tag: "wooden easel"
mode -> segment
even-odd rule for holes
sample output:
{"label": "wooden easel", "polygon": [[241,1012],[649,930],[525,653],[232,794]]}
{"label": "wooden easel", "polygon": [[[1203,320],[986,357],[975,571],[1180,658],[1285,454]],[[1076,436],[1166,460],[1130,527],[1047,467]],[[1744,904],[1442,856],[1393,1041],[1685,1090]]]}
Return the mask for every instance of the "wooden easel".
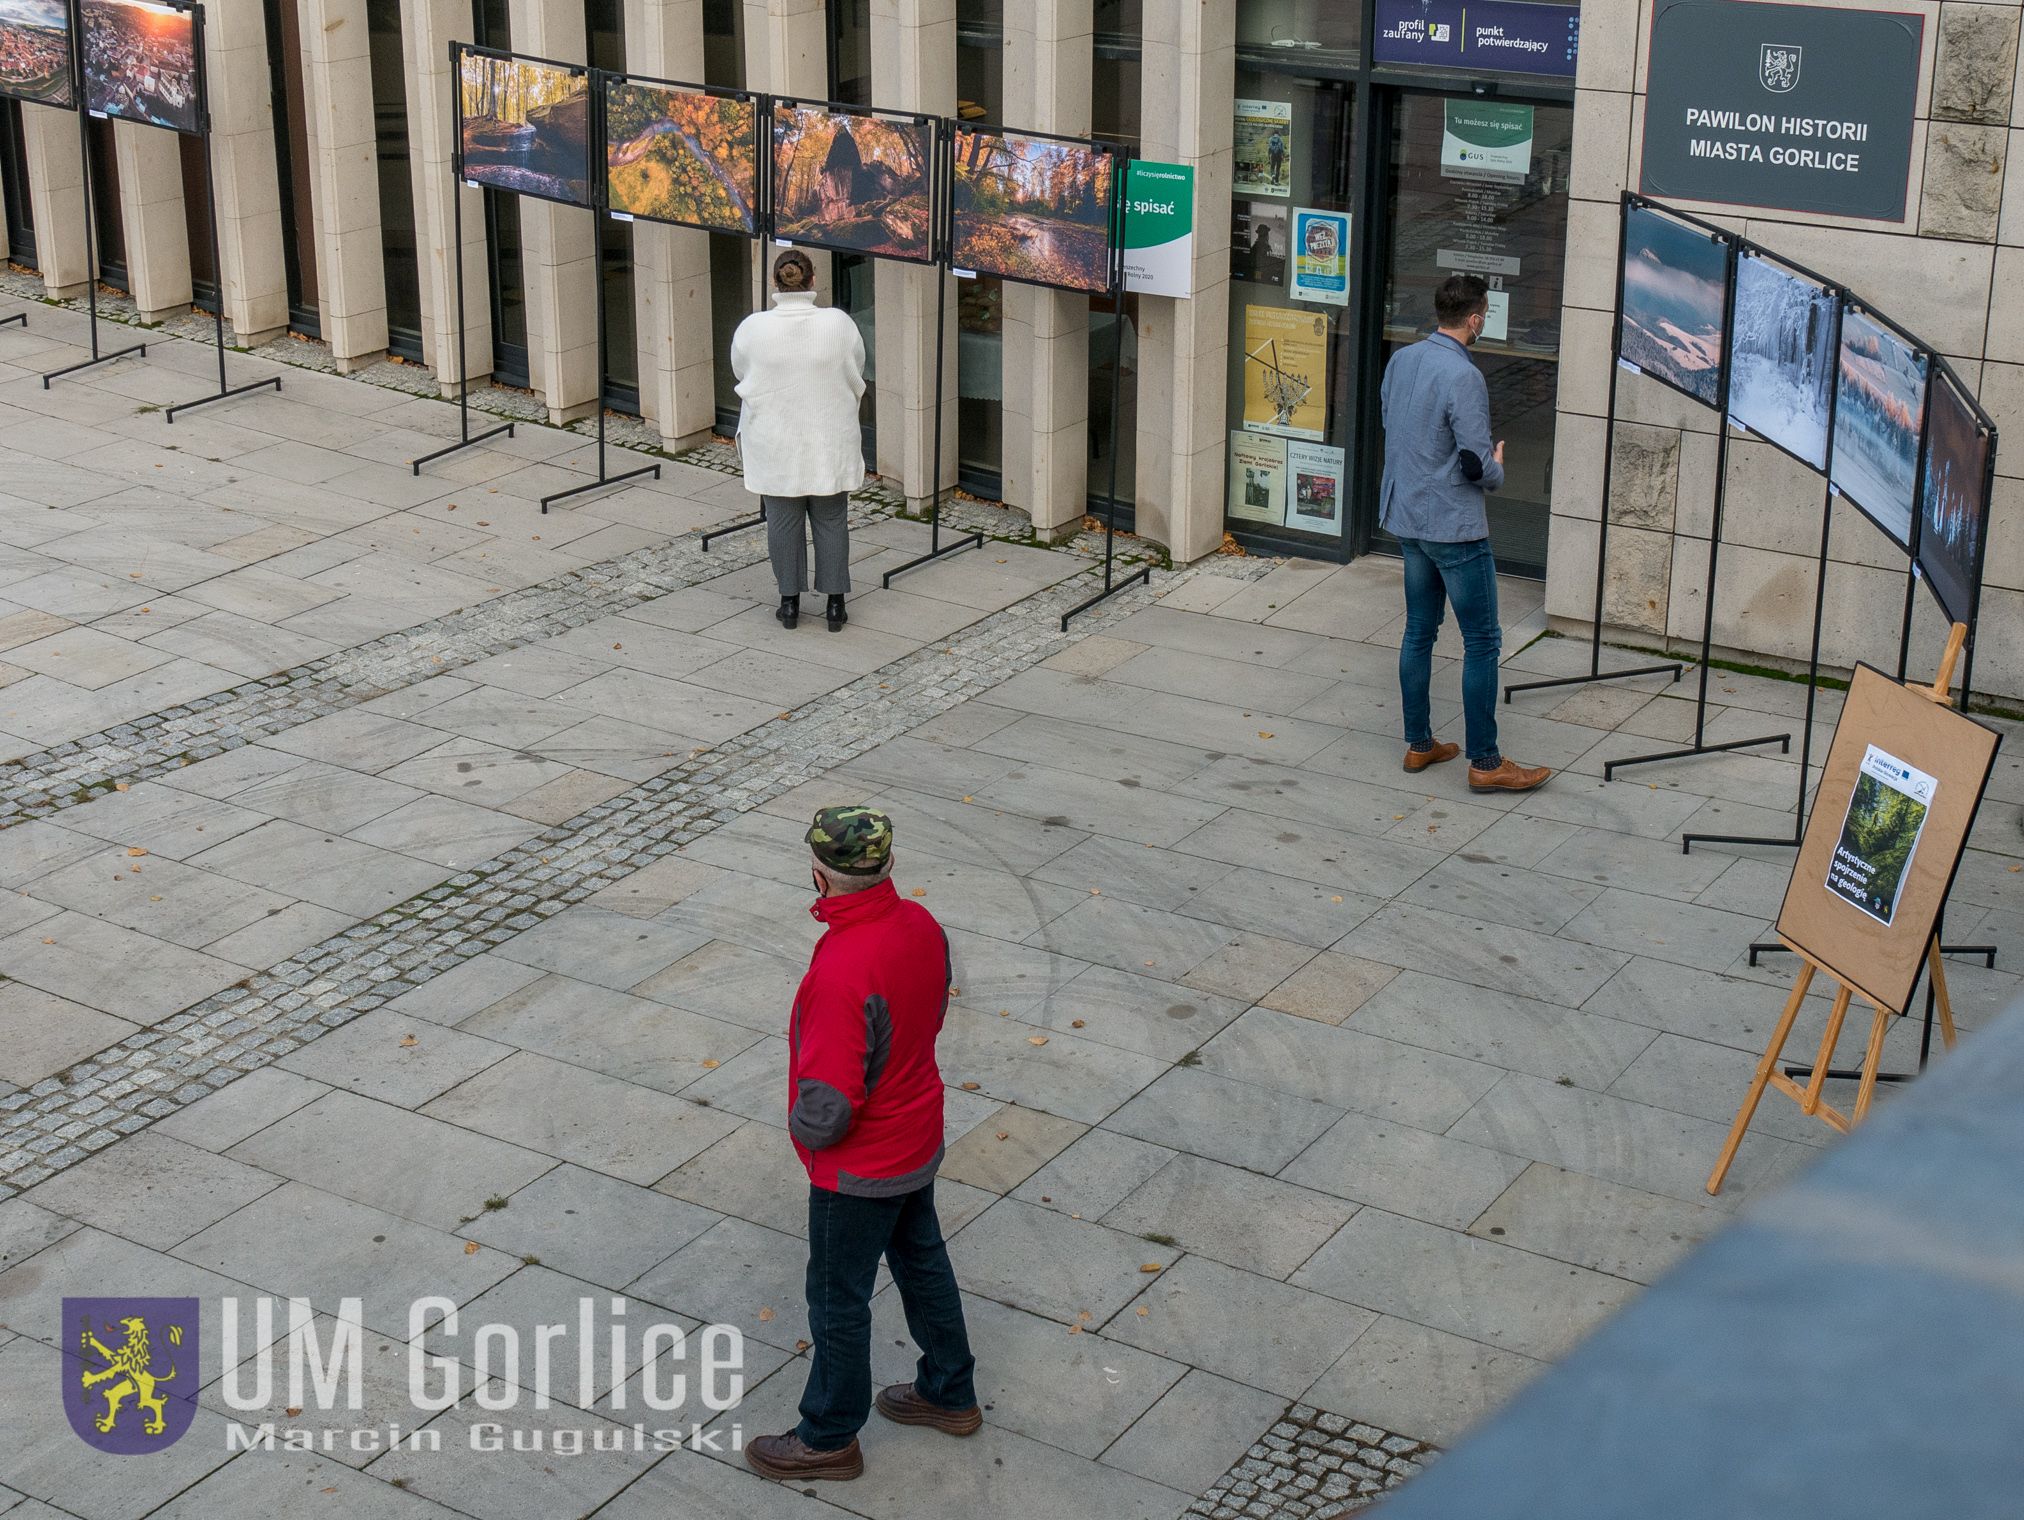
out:
{"label": "wooden easel", "polygon": [[[1857,994],[1846,983],[1838,986],[1809,1079],[1804,1087],[1779,1070],[1785,1047],[1816,972],[1834,978],[1835,972],[1781,935],[1780,940],[1803,964],[1705,1187],[1710,1195],[1718,1194],[1767,1086],[1793,1099],[1802,1110],[1844,1134],[1866,1117],[1872,1101],[1891,1010],[1864,997],[1874,1012],[1852,1111],[1845,1113],[1823,1100],[1822,1091],[1851,1001]],[[1925,959],[1944,1045],[1952,1050],[1956,1037],[1938,933],[1928,943]],[[1933,686],[1909,688],[1941,705],[1951,706],[1950,688],[1953,672],[1967,637],[1967,625],[1957,623],[1952,627]]]}

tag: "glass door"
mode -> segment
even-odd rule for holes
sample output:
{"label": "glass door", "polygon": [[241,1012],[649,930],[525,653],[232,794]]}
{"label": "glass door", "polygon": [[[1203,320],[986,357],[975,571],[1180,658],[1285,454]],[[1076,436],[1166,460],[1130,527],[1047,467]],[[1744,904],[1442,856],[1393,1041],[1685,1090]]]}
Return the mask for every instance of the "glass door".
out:
{"label": "glass door", "polygon": [[[320,337],[320,299],[301,43],[296,0],[267,0],[265,9],[284,265],[291,331]],[[209,224],[197,225],[193,213],[190,250],[196,303],[208,310],[216,306],[216,272],[210,269]],[[184,140],[186,207],[193,196],[202,199],[202,164],[190,165],[192,138]]]}
{"label": "glass door", "polygon": [[[1473,353],[1487,380],[1494,435],[1506,442],[1505,485],[1487,502],[1491,539],[1501,570],[1543,576],[1549,523],[1573,109],[1563,103],[1487,98],[1468,93],[1390,92],[1382,359],[1433,331],[1433,291],[1449,274],[1477,273],[1491,286],[1491,319]],[[1375,502],[1382,452],[1373,446],[1367,466],[1368,499]],[[1372,546],[1392,552],[1392,540],[1372,523]]]}
{"label": "glass door", "polygon": [[30,198],[27,192],[28,176],[20,103],[11,99],[0,101],[0,196],[4,196],[4,210],[11,262],[29,269],[38,269],[35,236]]}

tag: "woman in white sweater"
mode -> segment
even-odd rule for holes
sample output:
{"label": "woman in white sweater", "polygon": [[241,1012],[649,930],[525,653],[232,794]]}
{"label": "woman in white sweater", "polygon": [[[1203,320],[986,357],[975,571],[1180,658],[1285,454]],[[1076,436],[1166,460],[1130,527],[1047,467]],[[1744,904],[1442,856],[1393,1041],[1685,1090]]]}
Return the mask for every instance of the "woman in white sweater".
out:
{"label": "woman in white sweater", "polygon": [[826,620],[829,631],[838,632],[846,622],[845,595],[850,591],[847,498],[866,479],[858,407],[864,388],[865,349],[858,328],[846,312],[816,306],[814,265],[804,253],[789,249],[774,262],[772,308],[743,319],[733,337],[730,358],[742,404],[738,435],[746,489],[761,496],[768,528],[768,549],[781,599],[775,616],[790,630],[798,623],[800,594],[807,586],[807,537],[814,533],[814,590],[827,596]]}

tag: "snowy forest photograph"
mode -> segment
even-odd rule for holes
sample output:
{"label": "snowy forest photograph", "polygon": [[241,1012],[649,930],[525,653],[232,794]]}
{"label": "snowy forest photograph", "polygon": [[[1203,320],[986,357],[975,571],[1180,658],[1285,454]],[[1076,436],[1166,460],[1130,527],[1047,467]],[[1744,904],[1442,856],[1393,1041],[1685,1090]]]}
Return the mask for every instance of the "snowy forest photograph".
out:
{"label": "snowy forest photograph", "polygon": [[461,171],[464,178],[478,184],[581,206],[589,206],[589,80],[586,74],[551,64],[468,51],[462,54],[460,86]]}
{"label": "snowy forest photograph", "polygon": [[1851,308],[1843,316],[1830,478],[1835,487],[1909,552],[1911,546],[1918,449],[1923,419],[1927,376],[1924,356],[1885,326]]}
{"label": "snowy forest photograph", "polygon": [[756,231],[758,190],[758,108],[753,101],[653,84],[622,80],[607,85],[605,103],[607,198],[610,209],[642,218],[749,235]]}
{"label": "snowy forest photograph", "polygon": [[933,136],[928,124],[782,104],[775,108],[773,127],[773,199],[776,237],[783,241],[802,241],[851,251],[926,262],[934,257],[930,182]]}
{"label": "snowy forest photograph", "polygon": [[1070,289],[1099,292],[1109,289],[1113,156],[1087,144],[960,127],[955,136],[954,213],[954,263],[977,272]]}
{"label": "snowy forest photograph", "polygon": [[1631,207],[1626,222],[1619,354],[1644,372],[1678,388],[1711,407],[1718,405],[1728,247],[1704,232],[1641,206]]}
{"label": "snowy forest photograph", "polygon": [[1817,469],[1825,469],[1835,369],[1835,319],[1838,296],[1766,258],[1745,256],[1738,261],[1731,338],[1731,367],[1728,411],[1736,421]]}
{"label": "snowy forest photograph", "polygon": [[1918,562],[1951,619],[1965,622],[1973,612],[1978,558],[1988,507],[1985,491],[1989,442],[1969,404],[1946,379],[1936,378],[1930,390],[1926,469],[1918,550]]}

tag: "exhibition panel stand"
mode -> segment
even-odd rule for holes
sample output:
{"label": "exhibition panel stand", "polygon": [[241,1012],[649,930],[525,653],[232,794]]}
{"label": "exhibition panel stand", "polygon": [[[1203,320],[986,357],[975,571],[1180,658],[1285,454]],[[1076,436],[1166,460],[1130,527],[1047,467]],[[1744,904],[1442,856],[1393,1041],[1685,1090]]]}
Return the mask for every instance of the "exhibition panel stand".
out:
{"label": "exhibition panel stand", "polygon": [[516,424],[510,420],[473,435],[468,398],[471,383],[467,357],[465,312],[466,308],[465,249],[463,230],[463,189],[479,187],[477,182],[465,180],[464,164],[463,59],[465,53],[480,51],[454,40],[448,45],[451,76],[452,152],[451,156],[453,240],[450,254],[455,271],[459,435],[456,442],[411,460],[411,474],[419,476],[422,466],[498,436],[514,436]]}
{"label": "exhibition panel stand", "polygon": [[[1665,209],[1638,196],[1626,195],[1624,206],[1625,237],[1619,262],[1618,355],[1616,366],[1649,375],[1707,405],[1721,407],[1730,389],[1737,239],[1717,227]],[[1678,259],[1680,271],[1701,276],[1696,283],[1704,289],[1715,277],[1720,279],[1719,317],[1712,325],[1721,356],[1711,377],[1704,362],[1684,369],[1679,353],[1654,344],[1637,359],[1625,358],[1620,347],[1627,307],[1624,270],[1632,258],[1632,227],[1640,222],[1645,237],[1636,251],[1641,263]],[[1703,625],[1692,743],[1682,748],[1603,762],[1604,781],[1628,767],[1750,748],[1774,742],[1789,753],[1790,733],[1710,743],[1705,734],[1715,605],[1725,509],[1729,428],[1717,422],[1716,475],[1703,601]]]}
{"label": "exhibition panel stand", "polygon": [[17,323],[27,328],[27,314],[23,312],[16,312],[0,318],[0,327]]}
{"label": "exhibition panel stand", "polygon": [[1589,670],[1581,675],[1507,684],[1503,692],[1506,705],[1515,693],[1561,688],[1595,682],[1669,673],[1673,683],[1683,676],[1684,662],[1670,662],[1604,671],[1601,666],[1603,613],[1606,590],[1607,554],[1619,375],[1623,366],[1621,313],[1624,305],[1624,275],[1628,214],[1636,197],[1628,191],[1621,196],[1614,310],[1605,420],[1603,468],[1598,518],[1595,585],[1592,604]]}

